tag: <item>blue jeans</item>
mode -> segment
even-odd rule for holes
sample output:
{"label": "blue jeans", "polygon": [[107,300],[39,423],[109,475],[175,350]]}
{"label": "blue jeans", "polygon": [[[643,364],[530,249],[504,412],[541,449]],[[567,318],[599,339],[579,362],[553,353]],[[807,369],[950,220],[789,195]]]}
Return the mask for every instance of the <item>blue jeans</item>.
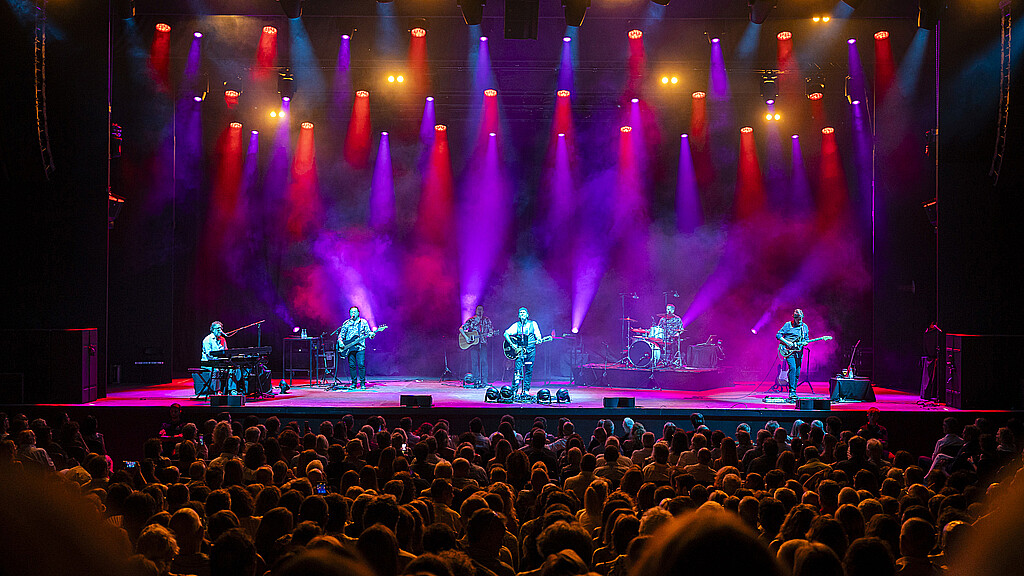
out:
{"label": "blue jeans", "polygon": [[800,374],[802,362],[802,354],[794,354],[786,358],[789,370],[788,374],[789,396],[795,396],[800,377]]}
{"label": "blue jeans", "polygon": [[489,380],[488,375],[488,343],[484,342],[469,348],[469,372],[473,374],[477,383],[487,385]]}
{"label": "blue jeans", "polygon": [[347,357],[351,382],[354,387],[359,383],[365,384],[365,348],[358,350],[353,350],[348,353]]}
{"label": "blue jeans", "polygon": [[517,374],[521,374],[524,382],[524,391],[530,391],[533,367],[536,355],[536,347],[530,347],[516,359],[515,368]]}

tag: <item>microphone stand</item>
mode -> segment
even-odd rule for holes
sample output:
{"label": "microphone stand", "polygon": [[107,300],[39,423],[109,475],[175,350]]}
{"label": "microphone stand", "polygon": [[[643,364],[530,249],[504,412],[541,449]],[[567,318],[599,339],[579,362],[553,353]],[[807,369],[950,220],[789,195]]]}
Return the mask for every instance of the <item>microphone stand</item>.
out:
{"label": "microphone stand", "polygon": [[442,345],[444,356],[444,364],[445,362],[444,370],[439,378],[439,382],[444,382],[446,377],[451,378],[454,376],[453,372],[450,370],[448,362],[447,353],[447,336],[442,335],[443,345]]}

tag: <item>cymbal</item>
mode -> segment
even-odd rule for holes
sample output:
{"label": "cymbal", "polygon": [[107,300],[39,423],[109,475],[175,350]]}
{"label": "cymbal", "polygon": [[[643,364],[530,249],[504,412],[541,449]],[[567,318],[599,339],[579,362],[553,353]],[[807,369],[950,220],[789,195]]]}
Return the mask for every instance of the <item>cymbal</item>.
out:
{"label": "cymbal", "polygon": [[638,320],[632,318],[626,317],[622,318],[619,320],[633,322],[638,322]]}

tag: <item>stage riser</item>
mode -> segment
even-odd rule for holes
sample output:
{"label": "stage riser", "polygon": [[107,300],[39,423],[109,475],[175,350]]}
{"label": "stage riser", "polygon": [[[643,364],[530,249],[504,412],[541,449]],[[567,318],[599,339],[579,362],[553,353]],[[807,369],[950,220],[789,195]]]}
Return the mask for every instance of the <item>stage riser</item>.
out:
{"label": "stage riser", "polygon": [[675,390],[680,391],[704,391],[727,386],[730,384],[720,370],[696,370],[688,371],[666,370],[648,370],[613,368],[583,366],[574,370],[576,381],[579,385],[593,387]]}

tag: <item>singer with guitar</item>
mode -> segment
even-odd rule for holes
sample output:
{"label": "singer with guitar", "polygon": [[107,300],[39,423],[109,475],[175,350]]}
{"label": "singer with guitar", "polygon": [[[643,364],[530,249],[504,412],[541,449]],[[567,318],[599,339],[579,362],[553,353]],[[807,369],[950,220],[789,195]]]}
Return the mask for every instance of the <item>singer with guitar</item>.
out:
{"label": "singer with guitar", "polygon": [[371,330],[367,321],[360,317],[360,310],[353,305],[350,309],[350,318],[343,323],[338,332],[338,348],[339,356],[346,356],[348,363],[352,388],[365,387],[366,383],[365,376],[365,355],[366,345],[365,340],[374,338],[377,332],[381,331],[387,327],[382,326],[375,330]]}
{"label": "singer with guitar", "polygon": [[536,356],[536,346],[543,338],[537,322],[529,319],[527,308],[521,307],[518,313],[518,320],[509,327],[504,333],[504,339],[507,347],[511,347],[516,350],[515,363],[515,376],[522,379],[522,388],[524,393],[530,390],[533,367]]}
{"label": "singer with guitar", "polygon": [[803,355],[803,345],[809,341],[809,328],[803,321],[804,313],[800,308],[793,311],[792,320],[785,323],[775,336],[780,344],[794,351],[785,357],[788,367],[788,392],[790,400],[796,400],[796,391],[799,381]]}
{"label": "singer with guitar", "polygon": [[460,348],[469,350],[469,371],[473,376],[476,385],[486,386],[488,382],[488,359],[489,355],[488,338],[494,336],[495,332],[491,320],[484,315],[484,309],[483,305],[477,305],[475,315],[466,320],[459,330],[460,337],[459,342]]}

